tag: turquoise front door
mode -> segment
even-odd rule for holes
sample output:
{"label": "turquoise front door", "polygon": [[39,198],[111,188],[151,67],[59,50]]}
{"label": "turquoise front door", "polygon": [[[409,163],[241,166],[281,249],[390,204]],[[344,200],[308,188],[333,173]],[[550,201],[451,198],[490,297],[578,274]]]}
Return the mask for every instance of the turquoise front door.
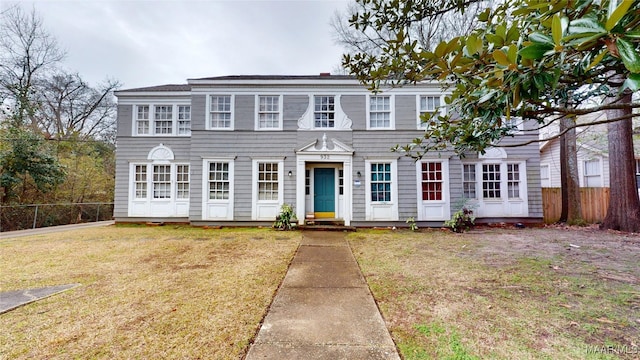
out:
{"label": "turquoise front door", "polygon": [[316,168],[314,171],[314,214],[316,218],[335,218],[335,169],[331,168]]}

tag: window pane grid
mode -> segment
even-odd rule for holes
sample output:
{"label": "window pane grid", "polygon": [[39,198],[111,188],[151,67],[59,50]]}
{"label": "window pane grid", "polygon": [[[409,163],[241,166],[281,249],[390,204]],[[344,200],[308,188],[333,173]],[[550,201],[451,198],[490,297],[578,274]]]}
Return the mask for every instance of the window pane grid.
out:
{"label": "window pane grid", "polygon": [[483,198],[501,198],[500,189],[500,164],[483,164]]}
{"label": "window pane grid", "polygon": [[314,110],[315,128],[333,128],[335,125],[335,100],[334,96],[314,96]]}
{"label": "window pane grid", "polygon": [[229,199],[229,192],[230,188],[229,177],[229,164],[225,162],[217,162],[209,164],[209,179],[208,183],[209,189],[209,200],[225,200]]}
{"label": "window pane grid", "polygon": [[172,134],[172,121],[173,117],[172,112],[173,106],[155,106],[154,116],[155,130],[155,134]]}
{"label": "window pane grid", "polygon": [[210,128],[231,128],[231,95],[219,96],[213,96],[213,94],[210,98]]}
{"label": "window pane grid", "polygon": [[171,197],[171,165],[153,165],[153,199],[166,199]]}
{"label": "window pane grid", "polygon": [[259,96],[259,110],[258,108],[259,115],[259,128],[279,128],[280,111],[279,108],[279,96]]}
{"label": "window pane grid", "polygon": [[520,198],[519,189],[520,185],[519,172],[519,164],[507,164],[507,192],[509,198]]}
{"label": "window pane grid", "polygon": [[189,165],[176,165],[176,198],[181,199],[189,199]]}
{"label": "window pane grid", "polygon": [[442,162],[426,162],[422,164],[422,200],[427,201],[442,200],[442,188],[443,184],[442,167]]}
{"label": "window pane grid", "polygon": [[278,178],[278,163],[258,163],[258,200],[278,200],[279,185]]}
{"label": "window pane grid", "polygon": [[137,106],[137,111],[136,126],[138,134],[149,134],[149,106]]}
{"label": "window pane grid", "polygon": [[135,165],[135,198],[142,199],[147,197],[147,165]]}
{"label": "window pane grid", "polygon": [[390,126],[391,111],[390,104],[390,96],[370,96],[370,128],[389,128]]}
{"label": "window pane grid", "polygon": [[464,164],[463,167],[463,196],[468,199],[476,199],[476,169],[475,164]]}
{"label": "window pane grid", "polygon": [[191,131],[191,106],[178,106],[178,134],[183,135],[190,135]]}
{"label": "window pane grid", "polygon": [[391,163],[371,163],[371,202],[387,202],[391,201]]}

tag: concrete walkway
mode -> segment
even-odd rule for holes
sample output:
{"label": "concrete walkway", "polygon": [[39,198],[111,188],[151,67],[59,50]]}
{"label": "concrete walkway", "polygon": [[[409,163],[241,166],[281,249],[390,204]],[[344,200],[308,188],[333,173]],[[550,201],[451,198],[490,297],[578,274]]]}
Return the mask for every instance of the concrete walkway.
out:
{"label": "concrete walkway", "polygon": [[112,220],[107,221],[93,222],[86,223],[55,226],[41,228],[22,230],[11,231],[5,232],[0,232],[0,239],[6,239],[17,238],[26,236],[47,234],[72,230],[79,229],[97,227],[108,226],[112,225],[116,222]]}
{"label": "concrete walkway", "polygon": [[303,232],[303,239],[282,284],[265,318],[262,326],[254,342],[249,350],[245,360],[269,359],[400,359],[394,344],[343,233],[337,232]]}

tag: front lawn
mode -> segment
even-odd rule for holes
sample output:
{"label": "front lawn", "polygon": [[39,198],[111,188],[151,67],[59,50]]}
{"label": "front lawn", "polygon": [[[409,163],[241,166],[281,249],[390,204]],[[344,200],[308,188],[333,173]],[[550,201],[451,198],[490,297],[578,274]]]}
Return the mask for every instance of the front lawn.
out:
{"label": "front lawn", "polygon": [[244,355],[284,275],[302,236],[299,232],[279,232],[265,229],[209,230],[198,228],[170,226],[156,227],[134,226],[112,226],[24,238],[0,240],[0,292],[80,282],[80,287],[16,309],[0,316],[0,359],[134,358],[236,359]]}
{"label": "front lawn", "polygon": [[408,231],[360,231],[348,236],[351,246],[397,345],[405,359],[563,359],[636,358],[640,351],[640,237],[588,229],[494,229],[484,228],[461,234],[433,229],[415,233]]}

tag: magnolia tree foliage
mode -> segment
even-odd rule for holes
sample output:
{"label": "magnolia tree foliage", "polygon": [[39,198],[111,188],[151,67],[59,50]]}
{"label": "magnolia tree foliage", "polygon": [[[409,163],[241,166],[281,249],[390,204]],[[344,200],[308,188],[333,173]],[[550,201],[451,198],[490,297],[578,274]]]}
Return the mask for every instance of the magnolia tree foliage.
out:
{"label": "magnolia tree foliage", "polygon": [[[451,111],[445,116],[434,115],[422,120],[429,124],[423,137],[415,139],[412,144],[397,146],[395,150],[419,158],[426,152],[451,146],[460,154],[469,151],[484,151],[512,133],[511,117],[536,120],[541,128],[562,117],[570,117],[600,111],[606,111],[609,134],[616,133],[617,151],[610,151],[610,161],[629,178],[633,178],[631,128],[632,111],[640,105],[632,100],[631,93],[640,90],[640,20],[639,1],[553,0],[508,0],[494,8],[488,8],[478,16],[480,24],[471,34],[441,42],[432,50],[421,47],[408,30],[411,24],[440,9],[463,12],[465,4],[460,1],[409,1],[359,0],[368,9],[351,18],[351,26],[357,30],[396,34],[395,38],[385,41],[381,55],[358,53],[343,56],[343,65],[373,90],[426,80],[437,80],[449,85],[446,102]],[[617,221],[605,222],[606,227],[640,231],[640,205],[634,187],[611,182],[612,199],[610,205],[629,213],[636,225],[622,225]],[[618,204],[618,197],[633,198],[629,204]],[[593,122],[575,125],[592,125]]]}

